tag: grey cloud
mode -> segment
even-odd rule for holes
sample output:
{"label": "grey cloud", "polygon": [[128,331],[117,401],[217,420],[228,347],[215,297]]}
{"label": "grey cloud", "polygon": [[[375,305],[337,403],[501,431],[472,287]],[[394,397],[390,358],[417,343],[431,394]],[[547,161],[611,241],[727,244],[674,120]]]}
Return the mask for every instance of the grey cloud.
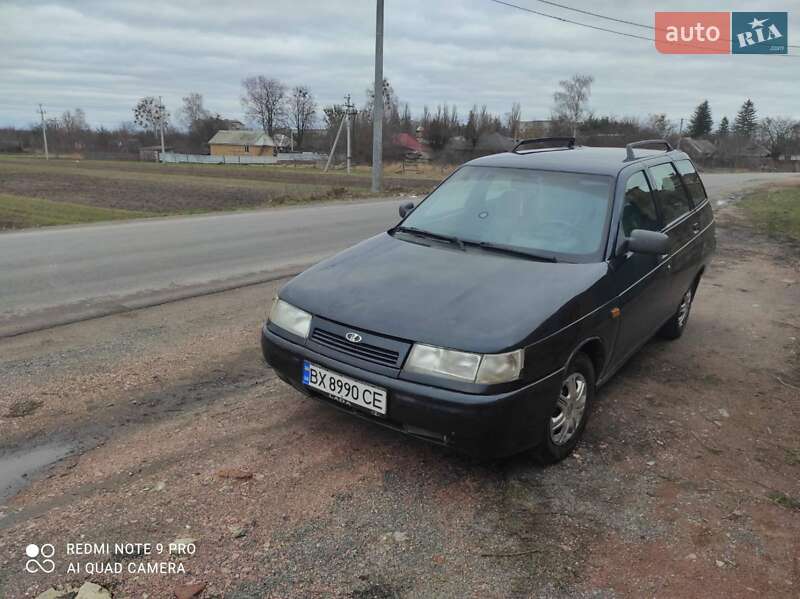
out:
{"label": "grey cloud", "polygon": [[[158,93],[175,112],[182,96],[191,91],[203,92],[208,109],[240,118],[240,81],[245,76],[264,73],[291,84],[309,84],[321,104],[337,102],[349,91],[360,104],[373,75],[374,11],[373,1],[214,2],[54,1],[6,2],[0,5],[3,33],[0,50],[0,125],[26,125],[35,121],[38,102],[44,103],[51,114],[78,107],[85,108],[90,124],[112,126],[131,118],[131,108],[138,97]],[[745,97],[751,97],[762,115],[777,113],[800,118],[796,101],[800,59],[769,56],[663,56],[650,43],[590,30],[528,14],[484,0],[448,1],[386,0],[385,72],[403,102],[409,102],[414,112],[445,102],[457,105],[463,116],[473,103],[486,104],[493,112],[506,113],[514,100],[522,103],[524,118],[546,118],[550,112],[552,92],[558,80],[577,72],[595,75],[591,106],[598,114],[642,116],[665,111],[673,120],[688,116],[701,99],[709,98],[715,118],[732,117]],[[654,10],[776,10],[767,2],[705,2],[682,0],[650,2],[560,0],[565,4],[642,23],[653,23]],[[651,32],[558,9],[532,0],[516,0],[529,8],[646,36]],[[798,17],[790,12],[790,33],[800,31]]]}

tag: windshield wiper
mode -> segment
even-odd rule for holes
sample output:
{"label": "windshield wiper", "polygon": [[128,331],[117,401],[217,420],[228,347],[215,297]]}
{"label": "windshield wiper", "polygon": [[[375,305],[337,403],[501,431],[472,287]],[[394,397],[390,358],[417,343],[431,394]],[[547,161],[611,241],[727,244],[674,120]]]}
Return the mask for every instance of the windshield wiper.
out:
{"label": "windshield wiper", "polygon": [[544,262],[558,263],[557,257],[539,254],[519,247],[483,241],[478,242],[466,241],[464,242],[484,249],[514,255]]}
{"label": "windshield wiper", "polygon": [[461,249],[465,249],[464,245],[464,241],[457,237],[432,232],[412,227],[399,226],[394,228],[395,231],[405,232],[416,236],[434,239],[447,242],[456,245]]}

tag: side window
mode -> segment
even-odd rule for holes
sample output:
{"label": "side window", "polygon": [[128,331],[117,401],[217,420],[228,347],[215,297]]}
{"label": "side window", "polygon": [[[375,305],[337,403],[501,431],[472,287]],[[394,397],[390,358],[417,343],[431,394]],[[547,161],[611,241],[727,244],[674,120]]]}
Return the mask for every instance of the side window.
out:
{"label": "side window", "polygon": [[674,162],[684,182],[695,205],[699,204],[705,200],[706,196],[704,188],[699,176],[690,160],[682,160]]}
{"label": "side window", "polygon": [[690,211],[690,203],[677,172],[671,163],[665,163],[650,168],[650,172],[653,179],[656,198],[664,219],[664,223],[668,224]]}
{"label": "side window", "polygon": [[626,183],[624,205],[621,220],[622,230],[627,238],[634,229],[657,230],[661,229],[650,187],[642,170],[631,176]]}

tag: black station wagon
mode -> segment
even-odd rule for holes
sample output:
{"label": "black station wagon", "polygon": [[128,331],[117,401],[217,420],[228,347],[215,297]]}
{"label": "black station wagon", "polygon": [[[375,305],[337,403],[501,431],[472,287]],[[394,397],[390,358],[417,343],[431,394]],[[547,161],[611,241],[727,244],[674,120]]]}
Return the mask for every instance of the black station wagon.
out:
{"label": "black station wagon", "polygon": [[[482,157],[462,165],[420,203],[400,206],[400,224],[306,270],[281,288],[261,333],[264,358],[283,380],[314,398],[404,433],[479,455],[502,457],[535,447],[542,461],[561,460],[572,451],[584,430],[596,388],[608,380],[636,350],[657,333],[674,340],[684,331],[698,284],[715,248],[714,219],[704,186],[689,157],[662,140],[637,141],[624,148],[577,147],[573,138],[545,138],[521,142],[512,152]],[[641,148],[658,144],[663,150]]]}

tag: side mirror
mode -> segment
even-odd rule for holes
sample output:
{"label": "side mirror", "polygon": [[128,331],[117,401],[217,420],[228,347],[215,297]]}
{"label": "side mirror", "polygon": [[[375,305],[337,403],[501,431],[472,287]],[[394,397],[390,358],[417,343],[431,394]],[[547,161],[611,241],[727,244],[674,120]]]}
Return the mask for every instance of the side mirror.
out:
{"label": "side mirror", "polygon": [[405,218],[407,214],[408,214],[413,210],[415,206],[413,202],[409,202],[402,204],[399,208],[399,214],[401,218]]}
{"label": "side mirror", "polygon": [[669,237],[665,234],[660,232],[640,229],[634,229],[627,239],[627,250],[637,253],[659,255],[669,253],[670,243]]}

